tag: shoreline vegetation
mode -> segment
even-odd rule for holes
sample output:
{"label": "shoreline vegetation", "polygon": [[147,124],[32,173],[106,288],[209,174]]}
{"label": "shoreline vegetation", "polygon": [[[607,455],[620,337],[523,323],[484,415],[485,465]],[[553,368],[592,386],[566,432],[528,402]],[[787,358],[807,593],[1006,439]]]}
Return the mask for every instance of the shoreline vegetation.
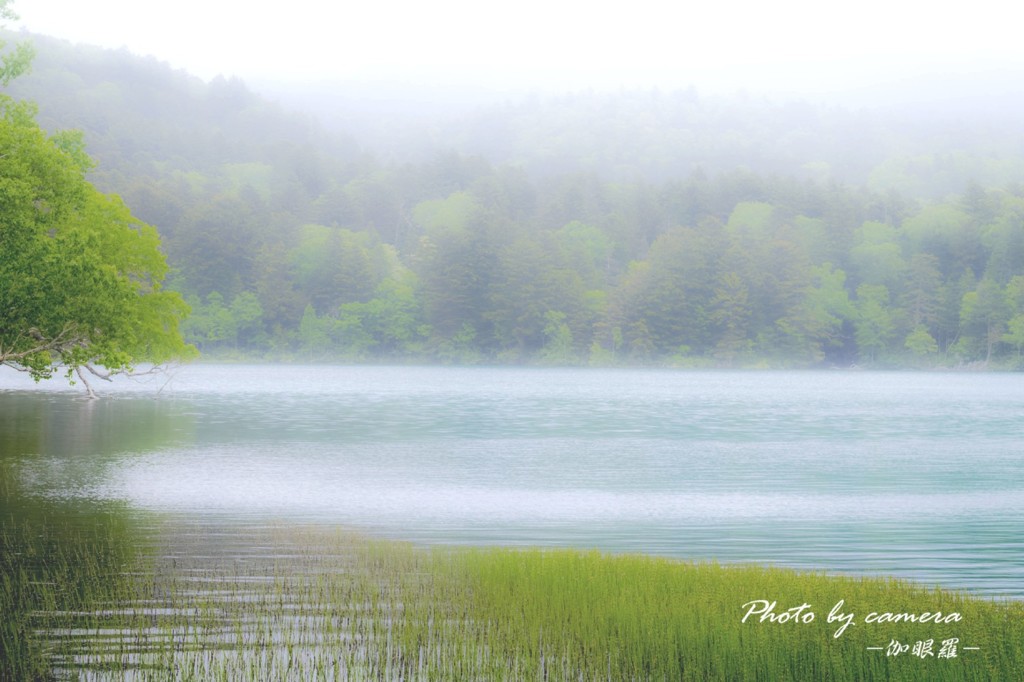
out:
{"label": "shoreline vegetation", "polygon": [[[179,680],[248,679],[307,680],[456,680],[705,680],[709,679],[932,680],[1010,679],[1024,668],[1024,603],[987,599],[886,578],[841,576],[752,565],[697,564],[672,559],[560,549],[419,547],[339,528],[241,522],[236,524],[126,517],[109,511],[88,517],[92,525],[66,512],[44,521],[4,519],[3,662],[0,679]],[[47,541],[42,526],[58,523],[64,542]]]}
{"label": "shoreline vegetation", "polygon": [[310,357],[299,354],[264,354],[221,352],[209,352],[181,364],[230,365],[270,365],[277,364],[294,366],[323,365],[349,366],[474,367],[594,369],[612,369],[721,371],[861,371],[954,372],[1022,372],[1024,368],[1015,362],[991,361],[961,362],[951,358],[949,363],[933,363],[888,362],[836,364],[825,363],[803,364],[759,358],[744,362],[721,363],[711,358],[668,358],[658,362],[607,362],[589,361],[579,358],[571,362],[551,362],[538,360],[506,361],[485,358],[456,362],[440,362],[435,359],[413,356],[406,357],[354,358],[343,356],[322,356]]}

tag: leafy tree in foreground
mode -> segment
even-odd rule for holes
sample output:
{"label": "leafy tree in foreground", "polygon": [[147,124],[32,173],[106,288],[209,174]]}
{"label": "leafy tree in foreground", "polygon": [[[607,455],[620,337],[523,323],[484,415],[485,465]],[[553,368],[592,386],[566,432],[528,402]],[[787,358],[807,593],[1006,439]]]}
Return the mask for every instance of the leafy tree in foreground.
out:
{"label": "leafy tree in foreground", "polygon": [[160,288],[167,269],[156,230],[137,221],[119,198],[100,193],[84,178],[91,161],[85,154],[81,136],[62,132],[49,138],[34,121],[32,107],[6,98],[0,100],[0,363],[28,372],[37,380],[50,377],[58,367],[65,367],[69,380],[75,372],[94,396],[83,370],[106,379],[113,373],[130,371],[140,362],[160,363],[194,354],[194,349],[183,342],[177,325],[188,309],[179,295]]}

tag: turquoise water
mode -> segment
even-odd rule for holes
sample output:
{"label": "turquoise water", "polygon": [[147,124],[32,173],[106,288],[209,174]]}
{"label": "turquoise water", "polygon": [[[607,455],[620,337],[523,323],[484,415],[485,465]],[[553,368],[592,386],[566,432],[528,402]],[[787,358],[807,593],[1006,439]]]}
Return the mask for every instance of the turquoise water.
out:
{"label": "turquoise water", "polygon": [[575,546],[734,562],[759,562],[848,573],[884,573],[984,594],[1024,597],[1024,375],[957,373],[789,372],[709,372],[557,369],[192,365],[161,375],[97,386],[107,397],[93,402],[56,381],[36,387],[16,372],[0,372],[0,454],[14,462],[22,487],[43,499],[116,499],[141,512],[169,513],[212,523],[256,519],[341,524],[418,542]]}

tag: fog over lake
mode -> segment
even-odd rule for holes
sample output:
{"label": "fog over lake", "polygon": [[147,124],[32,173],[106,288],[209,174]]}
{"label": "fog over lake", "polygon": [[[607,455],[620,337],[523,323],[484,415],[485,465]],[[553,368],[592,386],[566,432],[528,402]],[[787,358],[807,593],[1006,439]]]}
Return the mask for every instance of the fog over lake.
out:
{"label": "fog over lake", "polygon": [[56,381],[35,386],[19,373],[3,371],[0,380],[0,453],[14,461],[24,485],[41,496],[124,500],[133,509],[216,523],[267,519],[348,526],[415,542],[589,547],[727,562],[759,562],[856,574],[880,572],[988,595],[1024,596],[1024,543],[1019,532],[1024,500],[1024,466],[1020,462],[1024,407],[1020,375],[992,373],[764,372],[478,368],[209,365],[197,364],[163,375],[99,386],[107,396],[94,402]]}

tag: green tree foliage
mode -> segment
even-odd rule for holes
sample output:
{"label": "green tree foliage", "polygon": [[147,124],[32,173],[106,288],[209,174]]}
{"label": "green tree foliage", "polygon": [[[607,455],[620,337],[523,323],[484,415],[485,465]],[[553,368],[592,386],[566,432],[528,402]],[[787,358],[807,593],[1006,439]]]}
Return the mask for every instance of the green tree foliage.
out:
{"label": "green tree foliage", "polygon": [[[389,127],[386,142],[365,125],[361,140],[384,145],[387,160],[254,94],[236,78],[202,82],[150,60],[39,38],[34,72],[9,86],[39,99],[46,125],[82,127],[85,136],[53,134],[47,143],[80,180],[90,154],[100,160],[89,180],[126,198],[138,217],[164,234],[170,283],[195,309],[183,330],[204,352],[350,360],[409,359],[449,362],[644,363],[805,366],[908,363],[921,366],[988,361],[994,366],[1018,365],[1024,340],[1024,184],[1023,164],[1008,150],[1003,163],[986,149],[1021,149],[1018,128],[943,138],[934,122],[914,127],[877,117],[763,102],[699,97],[695,92],[586,94],[514,103],[450,124],[437,120],[427,136]],[[117,207],[94,198],[76,203],[80,223],[111,220]],[[159,276],[128,276],[141,292],[161,293]],[[64,208],[55,206],[32,220],[53,222]],[[126,217],[125,221],[144,242],[148,230]],[[41,228],[51,241],[73,237]],[[76,248],[88,254],[88,239],[77,236]],[[64,280],[62,296],[77,291]]]}
{"label": "green tree foliage", "polygon": [[577,271],[566,266],[550,239],[543,244],[537,241],[521,239],[506,246],[499,252],[492,284],[492,290],[487,318],[492,322],[496,339],[506,357],[518,359],[536,354],[549,340],[552,313],[559,315],[559,324],[581,328],[585,309],[583,284]]}
{"label": "green tree foliage", "polygon": [[186,298],[192,313],[182,326],[183,333],[201,350],[234,341],[237,337],[237,328],[229,308],[225,305],[224,296],[215,290],[206,296],[205,301],[195,297]]}
{"label": "green tree foliage", "polygon": [[708,348],[711,340],[710,315],[707,305],[712,299],[716,257],[713,240],[694,228],[677,228],[659,237],[651,246],[649,267],[635,270],[633,274],[637,281],[627,286],[635,291],[624,303],[623,318],[624,326],[637,330],[635,341],[645,348],[649,343],[657,353],[671,353],[683,345],[702,351]]}
{"label": "green tree foliage", "polygon": [[331,318],[318,316],[312,304],[308,304],[304,311],[299,325],[298,334],[300,347],[308,359],[321,359],[328,356],[332,349],[332,334],[337,323]]}
{"label": "green tree foliage", "polygon": [[918,324],[906,338],[904,343],[905,348],[915,356],[922,357],[926,357],[937,353],[938,349],[938,344],[928,331],[924,325]]}
{"label": "green tree foliage", "polygon": [[189,310],[179,295],[161,288],[167,269],[156,230],[134,218],[119,197],[100,194],[85,178],[86,167],[79,140],[67,134],[49,138],[33,121],[31,108],[4,99],[0,130],[0,362],[29,371],[35,379],[49,378],[59,365],[67,368],[68,374],[87,368],[95,373],[129,371],[139,362],[161,362],[191,354],[178,331],[179,321]]}
{"label": "green tree foliage", "polygon": [[421,353],[423,343],[429,335],[429,328],[424,322],[417,277],[410,271],[405,270],[383,280],[378,286],[371,301],[342,304],[339,310],[339,317],[347,333],[341,341],[343,355],[350,357],[364,358],[369,357],[400,358]]}
{"label": "green tree foliage", "polygon": [[749,288],[743,278],[735,271],[727,271],[721,275],[714,296],[710,302],[711,311],[710,320],[719,327],[718,333],[719,337],[714,350],[715,355],[730,365],[738,357],[750,351],[754,345],[750,337],[752,313]]}
{"label": "green tree foliage", "polygon": [[344,303],[364,301],[370,298],[376,285],[381,278],[381,258],[370,234],[316,225],[306,225],[301,229],[299,243],[291,252],[292,278],[299,292],[321,313],[332,311]]}
{"label": "green tree foliage", "polygon": [[540,353],[541,361],[551,364],[573,364],[577,361],[574,351],[574,342],[572,333],[566,321],[566,314],[560,311],[548,311],[545,316],[546,325],[544,329],[545,343]]}
{"label": "green tree foliage", "polygon": [[613,244],[610,238],[600,229],[576,220],[569,223],[554,233],[554,238],[564,264],[578,274],[588,289],[599,289],[606,286],[608,272],[611,268]]}
{"label": "green tree foliage", "polygon": [[1015,275],[1006,286],[1006,302],[1009,319],[1007,323],[1007,332],[1001,340],[1016,349],[1016,363],[1019,367],[1024,349],[1024,275]]}
{"label": "green tree foliage", "polygon": [[857,242],[850,252],[850,257],[852,272],[858,283],[865,284],[880,285],[892,288],[898,285],[903,277],[906,266],[902,256],[902,251],[898,231],[894,226],[873,221],[864,223],[857,231],[856,238]]}
{"label": "green tree foliage", "polygon": [[990,361],[998,345],[1002,342],[1006,324],[1010,318],[1010,309],[1005,292],[996,282],[988,278],[983,278],[974,290],[966,293],[963,298],[960,312],[962,336],[958,342],[962,350],[966,350],[969,356],[977,358],[983,351],[985,363]]}
{"label": "green tree foliage", "polygon": [[985,252],[989,255],[984,275],[1003,285],[1020,272],[1020,264],[1024,262],[1024,199],[1005,193],[1000,193],[998,206],[991,215],[990,221],[983,227],[982,240]]}
{"label": "green tree foliage", "polygon": [[[7,50],[7,41],[0,40],[0,85],[7,87],[11,81],[25,73],[29,68],[35,53],[31,45],[25,42],[17,43],[12,50]],[[19,17],[11,8],[12,0],[0,0],[0,20],[15,20]]]}
{"label": "green tree foliage", "polygon": [[416,255],[417,273],[422,282],[426,323],[430,326],[432,343],[439,348],[446,348],[453,343],[461,347],[471,335],[477,348],[493,350],[492,323],[488,315],[492,279],[496,270],[498,258],[495,246],[484,229],[474,230],[449,230],[439,233],[435,238],[423,237]]}
{"label": "green tree foliage", "polygon": [[842,270],[834,269],[830,262],[810,269],[810,281],[803,294],[789,313],[777,322],[786,344],[795,357],[802,357],[814,363],[828,359],[830,354],[841,356],[846,340],[843,333],[845,324],[854,319],[855,313],[846,288],[846,274]]}
{"label": "green tree foliage", "polygon": [[959,207],[948,204],[938,204],[927,207],[904,222],[902,228],[912,252],[930,254],[938,258],[940,271],[947,277],[956,277],[968,270],[977,273],[982,271],[985,263],[980,226],[971,216]]}
{"label": "green tree foliage", "polygon": [[854,324],[856,339],[862,358],[870,362],[876,360],[880,354],[887,349],[895,331],[892,311],[889,306],[889,291],[884,285],[874,284],[862,284],[857,289]]}
{"label": "green tree foliage", "polygon": [[202,351],[230,347],[236,349],[240,347],[251,347],[257,343],[263,327],[263,312],[259,299],[254,293],[246,291],[239,294],[227,305],[223,296],[218,291],[213,291],[203,300],[191,295],[186,300],[192,311],[182,325],[183,334]]}
{"label": "green tree foliage", "polygon": [[[922,325],[928,329],[937,329],[941,319],[940,315],[942,304],[943,283],[937,258],[931,254],[917,253],[911,257],[901,298],[901,303],[910,326],[915,329]],[[948,335],[951,330],[946,330]]]}
{"label": "green tree foliage", "polygon": [[168,240],[168,247],[171,257],[181,264],[182,273],[189,283],[189,289],[201,296],[216,291],[230,298],[251,286],[254,279],[252,263],[258,242],[257,237],[261,227],[259,219],[251,210],[251,203],[243,201],[240,197],[222,196],[192,207],[186,212],[181,222]]}

